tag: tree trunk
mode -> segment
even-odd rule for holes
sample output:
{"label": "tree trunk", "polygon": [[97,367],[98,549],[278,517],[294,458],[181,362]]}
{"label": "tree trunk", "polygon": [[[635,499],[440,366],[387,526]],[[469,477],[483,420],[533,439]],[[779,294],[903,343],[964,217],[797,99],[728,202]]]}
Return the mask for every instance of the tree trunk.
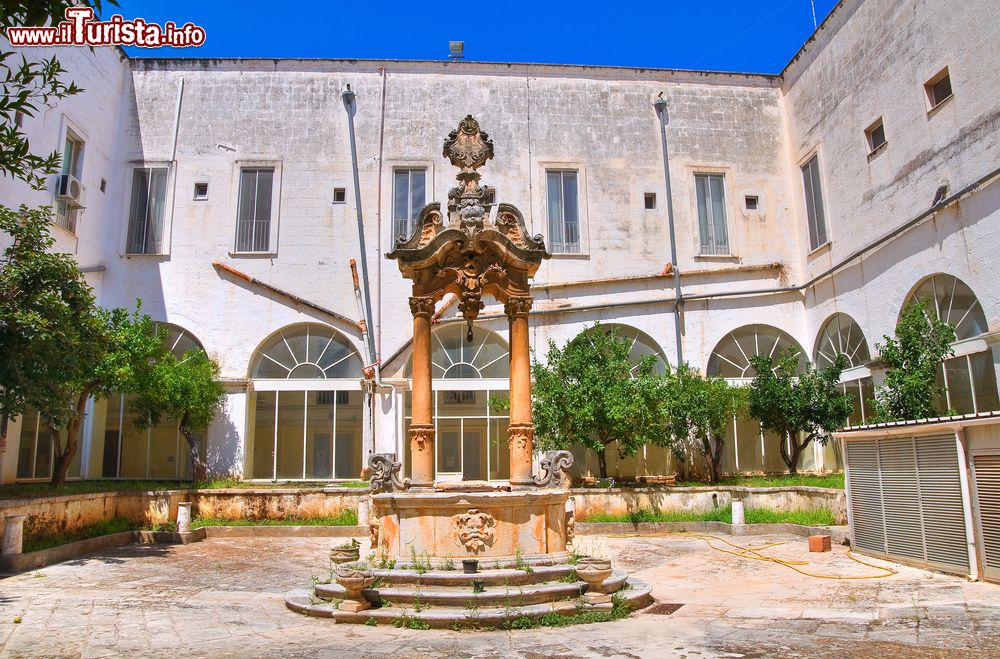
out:
{"label": "tree trunk", "polygon": [[55,440],[55,451],[57,459],[53,472],[51,487],[58,487],[65,484],[68,471],[78,447],[78,434],[84,415],[86,403],[96,383],[84,388],[78,397],[76,413],[66,424],[66,444],[64,449],[60,450],[59,433],[52,425],[48,426]]}
{"label": "tree trunk", "polygon": [[185,438],[188,444],[193,468],[193,479],[195,483],[207,480],[207,466],[201,458],[197,439],[191,432],[187,425],[189,417],[186,413],[179,425],[179,429],[181,433]]}
{"label": "tree trunk", "polygon": [[[806,439],[800,444],[797,439],[794,439],[792,433],[786,433],[786,440],[780,442],[781,456],[789,471],[789,475],[797,475],[797,469],[800,456],[803,451],[808,445],[812,439],[812,435],[807,435]],[[791,454],[788,453],[788,444],[791,443]]]}
{"label": "tree trunk", "polygon": [[66,424],[66,446],[60,451],[59,430],[52,426],[48,426],[55,440],[55,450],[57,457],[53,472],[51,484],[53,488],[59,487],[65,484],[69,468],[78,448],[78,439],[79,421],[75,417]]}
{"label": "tree trunk", "polygon": [[599,475],[601,479],[606,479],[608,476],[607,471],[606,448],[607,448],[605,444],[598,453],[599,469]]}
{"label": "tree trunk", "polygon": [[720,480],[720,472],[719,467],[725,442],[724,437],[714,437],[709,441],[714,441],[714,448],[710,451],[708,461],[710,480],[711,483],[718,483]]}

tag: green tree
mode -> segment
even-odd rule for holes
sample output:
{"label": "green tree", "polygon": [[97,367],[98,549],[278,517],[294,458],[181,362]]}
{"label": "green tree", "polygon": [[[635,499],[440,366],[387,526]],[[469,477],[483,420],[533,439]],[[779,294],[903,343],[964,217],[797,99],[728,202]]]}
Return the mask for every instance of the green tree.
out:
{"label": "green tree", "polygon": [[663,430],[663,379],[654,373],[656,358],[648,355],[635,364],[629,360],[630,342],[596,324],[561,348],[550,341],[545,363],[534,361],[533,415],[539,447],[566,449],[575,443],[597,452],[601,478],[608,477],[606,448],[615,442],[621,456],[634,455],[641,446],[651,443],[669,445],[669,437]]}
{"label": "green tree", "polygon": [[179,359],[168,351],[154,367],[150,381],[144,384],[137,396],[130,401],[130,407],[138,413],[136,425],[141,429],[158,424],[163,417],[178,419],[179,429],[188,444],[195,481],[204,481],[207,477],[207,467],[199,450],[196,432],[206,429],[221,408],[224,397],[224,388],[219,378],[220,372],[219,365],[200,349],[190,349]]}
{"label": "green tree", "polygon": [[17,212],[0,205],[0,230],[12,239],[0,260],[0,446],[6,443],[8,419],[18,417],[29,405],[60,426],[72,415],[67,407],[66,384],[77,380],[97,363],[106,348],[105,321],[98,312],[91,289],[84,279],[71,255],[49,252],[54,240],[49,233],[51,214],[50,208],[30,209],[23,205]]}
{"label": "green tree", "polygon": [[936,383],[936,376],[943,360],[953,354],[951,343],[955,341],[956,336],[953,328],[929,312],[923,301],[916,301],[904,310],[895,331],[895,337],[884,336],[884,343],[875,344],[880,354],[879,361],[887,367],[884,384],[875,391],[874,412],[875,420],[879,422],[916,419],[936,416],[935,397],[944,394],[945,389]]}
{"label": "green tree", "polygon": [[95,314],[100,322],[97,332],[85,347],[86,358],[77,360],[72,370],[57,388],[58,396],[49,400],[47,406],[39,409],[42,418],[55,438],[55,464],[52,482],[53,486],[62,485],[78,448],[79,433],[87,400],[91,397],[98,399],[117,392],[127,395],[140,395],[155,385],[157,366],[170,354],[156,333],[150,316],[141,313],[141,300],[133,312],[120,308],[109,311],[96,307]]}
{"label": "green tree", "polygon": [[686,449],[692,449],[704,458],[711,482],[716,483],[720,480],[720,464],[725,443],[726,426],[745,405],[745,388],[730,386],[723,378],[706,378],[686,364],[681,364],[669,379],[668,395],[664,399],[667,409],[665,414],[667,433],[673,437],[674,452],[683,459],[687,458]]}
{"label": "green tree", "polygon": [[[80,93],[82,89],[72,83],[65,83],[59,78],[65,71],[55,56],[39,61],[31,61],[16,52],[0,50],[0,79],[3,89],[0,99],[0,174],[21,180],[37,190],[45,187],[46,177],[59,172],[60,158],[58,151],[47,154],[40,154],[33,151],[25,134],[17,124],[16,118],[18,114],[31,117],[55,100]],[[93,7],[97,16],[101,13],[102,0],[79,1],[71,0],[0,0],[0,27],[29,26],[43,26],[63,21],[66,8],[80,5]],[[117,6],[117,2],[105,0],[109,4]]]}
{"label": "green tree", "polygon": [[847,359],[843,354],[838,355],[833,365],[820,371],[807,364],[805,371],[798,375],[799,351],[790,347],[779,359],[776,366],[769,356],[759,355],[749,360],[757,373],[748,391],[748,406],[750,414],[760,421],[765,430],[775,432],[782,438],[779,443],[781,456],[791,474],[796,474],[801,453],[813,440],[826,445],[832,432],[842,425],[854,409],[851,398],[837,388],[841,373],[847,364]]}

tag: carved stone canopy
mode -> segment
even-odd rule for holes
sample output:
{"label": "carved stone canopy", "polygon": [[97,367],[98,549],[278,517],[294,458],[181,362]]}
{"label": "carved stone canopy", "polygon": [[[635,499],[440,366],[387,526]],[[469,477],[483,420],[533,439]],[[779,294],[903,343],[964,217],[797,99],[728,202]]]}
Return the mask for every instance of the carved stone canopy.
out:
{"label": "carved stone canopy", "polygon": [[486,192],[479,184],[481,176],[478,171],[493,155],[493,143],[472,116],[468,114],[445,139],[443,153],[460,171],[456,176],[459,185],[449,190],[446,218],[437,202],[429,204],[420,211],[413,235],[398,237],[387,257],[398,261],[402,275],[413,281],[413,296],[439,300],[448,291],[458,296],[463,317],[471,323],[483,307],[482,295],[492,295],[501,302],[530,295],[529,278],[535,274],[542,260],[550,258],[541,235],[528,235],[523,215],[514,205],[499,203],[493,216],[486,200]]}

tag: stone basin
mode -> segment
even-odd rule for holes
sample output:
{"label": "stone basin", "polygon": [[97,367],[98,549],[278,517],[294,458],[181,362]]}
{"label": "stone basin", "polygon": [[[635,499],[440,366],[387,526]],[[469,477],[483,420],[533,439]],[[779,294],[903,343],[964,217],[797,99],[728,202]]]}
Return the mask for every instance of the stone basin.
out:
{"label": "stone basin", "polygon": [[563,562],[568,558],[566,503],[570,494],[566,490],[531,490],[472,492],[393,492],[373,495],[370,517],[374,549],[382,559],[395,560],[399,567],[412,564],[415,555],[418,563],[427,562],[436,567],[448,560],[457,562],[466,558],[477,558],[482,568],[505,566],[521,561],[531,564]]}

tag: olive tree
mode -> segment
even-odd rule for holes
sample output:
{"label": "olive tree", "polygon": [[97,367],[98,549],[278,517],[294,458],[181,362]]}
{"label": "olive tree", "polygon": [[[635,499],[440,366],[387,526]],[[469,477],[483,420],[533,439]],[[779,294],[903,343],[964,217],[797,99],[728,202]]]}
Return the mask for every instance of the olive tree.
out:
{"label": "olive tree", "polygon": [[705,377],[686,364],[681,364],[668,379],[667,396],[663,399],[666,406],[665,418],[667,431],[673,439],[674,452],[682,459],[687,459],[687,449],[693,450],[704,458],[711,483],[717,483],[721,479],[720,466],[725,444],[726,426],[745,404],[745,392],[743,388],[731,386],[725,379]]}
{"label": "olive tree", "polygon": [[545,362],[533,361],[533,415],[539,448],[567,449],[575,443],[597,452],[600,476],[605,479],[608,475],[606,451],[614,443],[621,456],[633,455],[646,443],[669,445],[669,435],[664,431],[663,412],[664,380],[653,372],[657,358],[647,355],[634,364],[629,358],[631,342],[596,324],[561,348],[550,340]]}
{"label": "olive tree", "polygon": [[809,363],[803,373],[797,374],[800,361],[798,348],[790,348],[774,363],[770,356],[759,355],[749,360],[757,373],[748,390],[748,408],[751,415],[760,421],[764,430],[776,432],[782,439],[779,443],[781,457],[791,474],[796,474],[801,453],[813,440],[826,445],[832,432],[842,425],[854,409],[851,398],[839,390],[838,385],[841,374],[848,360],[843,354],[838,355],[832,366],[818,371]]}
{"label": "olive tree", "polygon": [[930,313],[922,301],[916,301],[903,311],[893,337],[884,336],[884,342],[875,345],[880,354],[879,360],[887,369],[883,385],[876,390],[874,403],[875,419],[879,421],[909,420],[936,416],[935,397],[944,394],[944,387],[937,384],[936,376],[943,360],[953,354],[951,343],[955,341],[955,332],[953,328]]}
{"label": "olive tree", "polygon": [[218,364],[200,349],[191,349],[179,358],[168,352],[159,361],[152,370],[151,377],[130,402],[130,408],[138,412],[136,423],[140,429],[159,424],[162,418],[166,417],[178,420],[180,432],[187,442],[195,481],[204,481],[207,477],[207,468],[204,458],[200,453],[196,432],[207,428],[220,409],[224,398],[224,390],[219,378],[220,370]]}

